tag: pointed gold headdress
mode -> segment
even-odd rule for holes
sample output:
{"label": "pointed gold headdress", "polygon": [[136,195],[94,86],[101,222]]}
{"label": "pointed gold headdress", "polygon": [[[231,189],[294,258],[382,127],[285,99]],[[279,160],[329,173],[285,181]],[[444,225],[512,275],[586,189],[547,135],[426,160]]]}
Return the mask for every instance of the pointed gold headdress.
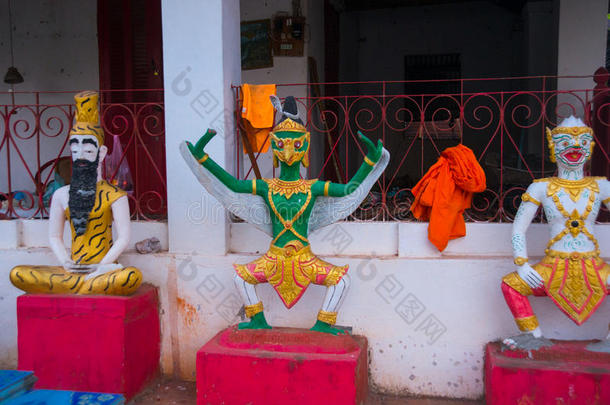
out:
{"label": "pointed gold headdress", "polygon": [[[305,167],[309,167],[310,132],[306,128],[298,114],[298,109],[295,98],[291,96],[286,97],[283,106],[278,97],[274,95],[269,97],[276,110],[282,114],[279,123],[274,126],[270,134],[274,146],[273,151],[273,163],[276,168],[281,160],[291,166],[295,162],[300,161]],[[277,135],[286,132],[302,134],[301,136],[292,135],[288,136]],[[306,145],[305,150],[300,150],[302,145]]]}
{"label": "pointed gold headdress", "polygon": [[99,121],[99,112],[98,107],[99,93],[92,91],[83,91],[74,96],[76,107],[76,121],[70,132],[70,136],[81,135],[90,135],[95,136],[98,142],[98,147],[104,146],[104,133]]}
{"label": "pointed gold headdress", "polygon": [[304,125],[289,118],[286,118],[278,124],[273,128],[272,132],[293,132],[306,133],[308,132]]}

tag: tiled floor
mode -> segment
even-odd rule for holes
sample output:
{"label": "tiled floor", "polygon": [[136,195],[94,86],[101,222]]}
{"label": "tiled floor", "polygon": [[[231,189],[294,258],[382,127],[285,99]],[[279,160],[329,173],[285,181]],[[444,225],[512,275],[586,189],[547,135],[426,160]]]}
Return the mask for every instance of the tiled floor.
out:
{"label": "tiled floor", "polygon": [[[196,402],[196,392],[195,383],[176,380],[157,380],[151,384],[139,395],[129,402],[129,405],[150,405],[154,404],[173,405],[194,405]],[[366,405],[483,405],[483,401],[447,400],[449,399],[417,398],[401,397],[372,394],[367,401]]]}

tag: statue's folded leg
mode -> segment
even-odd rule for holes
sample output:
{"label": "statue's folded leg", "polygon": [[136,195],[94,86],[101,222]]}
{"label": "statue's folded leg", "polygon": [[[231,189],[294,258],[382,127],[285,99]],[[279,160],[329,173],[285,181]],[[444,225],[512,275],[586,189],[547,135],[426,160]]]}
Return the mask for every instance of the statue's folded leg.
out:
{"label": "statue's folded leg", "polygon": [[67,272],[62,266],[37,266],[21,265],[13,268],[10,273],[10,279],[13,285],[18,288],[27,293],[50,294],[72,294],[77,293],[84,282],[84,275]]}
{"label": "statue's folded leg", "polygon": [[[535,329],[539,326],[538,320],[533,311],[529,301],[528,296],[533,295],[532,289],[520,279],[516,273],[511,273],[503,279],[501,287],[505,300],[511,312],[520,331],[525,332],[529,332]],[[519,278],[518,282],[515,277]]]}
{"label": "statue's folded leg", "polygon": [[234,281],[235,285],[243,300],[246,307],[252,307],[261,302],[257,294],[255,289],[255,285],[247,282],[237,274],[234,277]]}
{"label": "statue's folded leg", "polygon": [[548,346],[552,344],[549,340],[541,336],[538,320],[533,311],[528,298],[531,295],[542,296],[547,295],[542,288],[534,290],[524,281],[519,276],[515,271],[504,277],[501,287],[505,300],[515,319],[515,321],[522,334],[514,336],[504,339],[503,344],[512,349],[531,350],[536,350],[544,346]]}
{"label": "statue's folded leg", "polygon": [[85,281],[78,290],[78,294],[87,295],[112,295],[123,296],[133,294],[138,288],[142,281],[142,275],[141,271],[134,267],[125,267],[125,268],[108,272]]}
{"label": "statue's folded leg", "polygon": [[[327,314],[334,314],[335,321],[337,312],[342,303],[349,288],[350,284],[350,277],[346,274],[337,282],[337,284],[328,286],[324,301],[320,311],[324,318],[325,319],[321,319],[319,314],[318,319],[322,320],[328,319],[323,315]],[[333,324],[336,322],[331,322]]]}
{"label": "statue's folded leg", "polygon": [[251,320],[248,322],[243,322],[238,325],[238,329],[271,329],[264,316],[263,305],[256,292],[255,285],[261,282],[248,267],[256,267],[256,263],[262,259],[258,260],[246,265],[234,265],[236,272],[234,279],[234,283],[244,302],[246,316]]}
{"label": "statue's folded leg", "polygon": [[85,280],[86,275],[69,272],[60,266],[33,266],[21,265],[11,269],[10,278],[14,286],[28,293],[49,294],[73,294],[96,295],[129,295],[136,291],[142,280],[142,273],[134,267],[129,267],[105,273],[89,280]]}
{"label": "statue's folded leg", "polygon": [[311,278],[312,283],[327,286],[327,291],[321,308],[318,313],[317,320],[311,330],[316,331],[334,334],[339,334],[348,333],[344,330],[333,326],[336,322],[339,308],[349,288],[350,280],[347,274],[348,266],[335,266],[314,256],[313,263],[309,269],[315,269]]}

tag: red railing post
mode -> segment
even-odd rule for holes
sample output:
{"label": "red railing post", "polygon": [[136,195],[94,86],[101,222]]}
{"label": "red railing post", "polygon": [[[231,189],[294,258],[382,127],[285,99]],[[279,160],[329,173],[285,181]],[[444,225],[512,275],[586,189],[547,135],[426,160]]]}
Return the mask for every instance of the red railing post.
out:
{"label": "red railing post", "polygon": [[594,131],[596,146],[593,154],[591,170],[592,175],[610,177],[610,165],[608,159],[608,154],[610,150],[610,92],[608,86],[608,81],[610,77],[608,70],[604,67],[600,67],[596,71],[593,78],[596,84],[593,93],[593,97],[591,105],[586,111],[590,110],[590,122]]}

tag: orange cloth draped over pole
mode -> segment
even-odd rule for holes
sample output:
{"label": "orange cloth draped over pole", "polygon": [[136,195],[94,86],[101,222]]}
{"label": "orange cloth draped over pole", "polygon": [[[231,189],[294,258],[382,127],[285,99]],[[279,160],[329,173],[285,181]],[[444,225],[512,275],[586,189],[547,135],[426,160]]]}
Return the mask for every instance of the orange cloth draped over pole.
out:
{"label": "orange cloth draped over pole", "polygon": [[274,108],[270,100],[270,96],[276,94],[276,84],[270,84],[260,85],[242,84],[243,99],[241,116],[244,120],[244,127],[254,153],[262,152],[263,153],[268,150],[270,143],[268,139],[268,135],[274,123]]}
{"label": "orange cloth draped over pole", "polygon": [[416,218],[420,220],[429,221],[428,232],[428,238],[441,252],[445,249],[449,240],[465,236],[466,232],[465,223],[463,216],[464,210],[471,207],[473,193],[485,191],[486,187],[486,180],[485,173],[470,148],[460,145],[445,149],[438,160],[428,171],[412,190],[415,197],[411,210]]}

